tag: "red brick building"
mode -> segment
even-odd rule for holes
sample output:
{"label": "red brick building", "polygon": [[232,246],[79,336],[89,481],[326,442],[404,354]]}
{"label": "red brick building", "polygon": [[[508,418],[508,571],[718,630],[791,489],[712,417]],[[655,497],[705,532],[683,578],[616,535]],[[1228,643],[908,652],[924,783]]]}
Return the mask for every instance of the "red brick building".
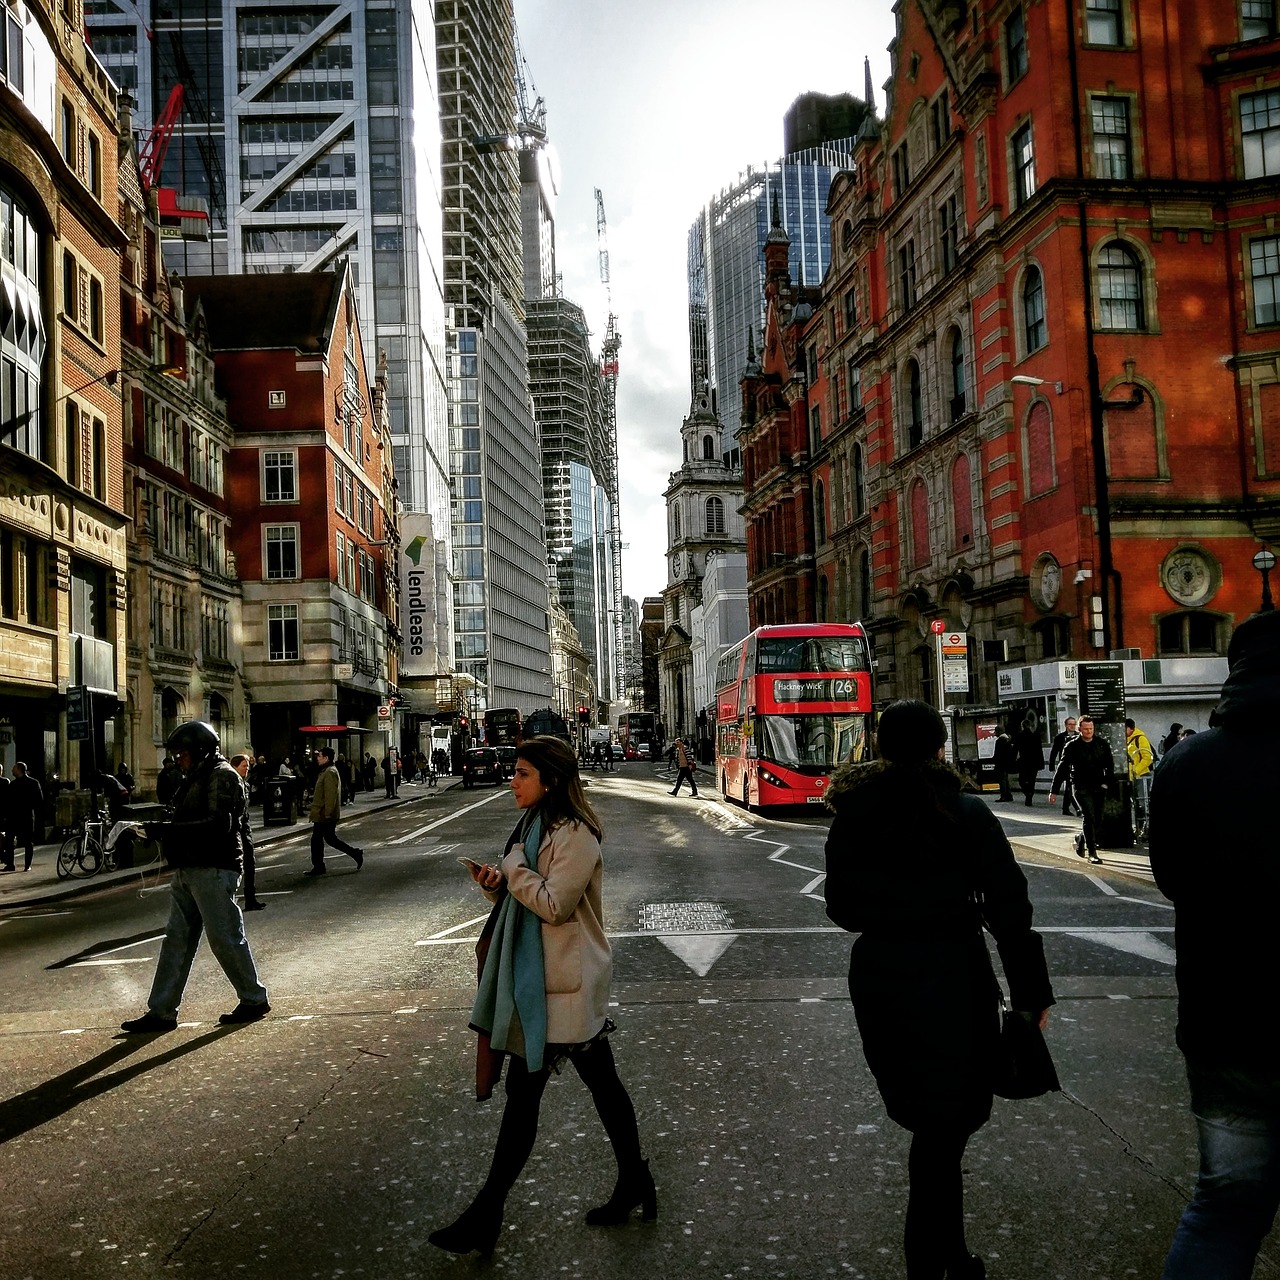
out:
{"label": "red brick building", "polygon": [[[1223,652],[1232,625],[1258,607],[1260,582],[1251,557],[1280,531],[1280,49],[1272,4],[1173,0],[1160,21],[1143,21],[1136,0],[990,1],[901,0],[883,124],[863,126],[855,172],[837,177],[830,195],[833,253],[816,332],[826,376],[826,513],[766,533],[755,549],[752,621],[785,620],[767,556],[804,552],[812,535],[836,620],[863,618],[877,634],[881,696],[934,696],[930,619],[971,633],[972,701],[995,701],[995,668],[973,658],[977,639],[1006,640],[1012,659],[1084,658],[1131,646],[1148,656]],[[749,511],[776,474],[747,462]]]}
{"label": "red brick building", "polygon": [[287,754],[296,757],[305,744],[298,730],[312,724],[377,728],[377,708],[394,690],[400,641],[398,587],[394,579],[395,525],[382,397],[369,387],[349,269],[336,272],[188,278],[183,282],[192,330],[207,334],[216,365],[216,382],[235,433],[226,475],[227,497],[234,517],[229,539],[243,595],[243,662],[251,699],[250,733],[253,749],[274,763]]}

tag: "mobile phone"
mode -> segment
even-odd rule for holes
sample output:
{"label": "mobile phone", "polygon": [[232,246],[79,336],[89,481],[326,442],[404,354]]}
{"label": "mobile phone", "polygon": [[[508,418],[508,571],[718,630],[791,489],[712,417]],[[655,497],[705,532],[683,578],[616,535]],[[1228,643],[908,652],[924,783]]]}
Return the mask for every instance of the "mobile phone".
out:
{"label": "mobile phone", "polygon": [[457,857],[457,861],[464,866],[474,875],[486,869],[485,865],[465,856]]}

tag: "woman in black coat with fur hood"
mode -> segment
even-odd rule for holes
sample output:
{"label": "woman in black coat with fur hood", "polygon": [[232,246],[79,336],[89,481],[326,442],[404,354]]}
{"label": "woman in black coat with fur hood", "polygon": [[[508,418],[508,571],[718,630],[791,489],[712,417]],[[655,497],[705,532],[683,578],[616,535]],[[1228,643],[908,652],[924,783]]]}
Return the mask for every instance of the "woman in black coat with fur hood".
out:
{"label": "woman in black coat with fur hood", "polygon": [[1053,1000],[1040,937],[1033,930],[1026,881],[996,818],[980,798],[962,794],[963,778],[943,762],[946,731],[939,713],[923,701],[897,701],[883,712],[878,727],[879,761],[846,766],[833,777],[827,803],[835,814],[826,845],[826,914],[841,927],[860,935],[853,944],[848,982],[864,1051],[891,1119],[913,1133],[909,1159],[910,1189],[904,1240],[908,1280],[978,1280],[986,1274],[982,1259],[969,1253],[964,1236],[961,1162],[967,1139],[990,1117],[992,1062],[999,1035],[999,991],[982,930],[984,924],[996,939],[1014,1007],[1044,1026]]}

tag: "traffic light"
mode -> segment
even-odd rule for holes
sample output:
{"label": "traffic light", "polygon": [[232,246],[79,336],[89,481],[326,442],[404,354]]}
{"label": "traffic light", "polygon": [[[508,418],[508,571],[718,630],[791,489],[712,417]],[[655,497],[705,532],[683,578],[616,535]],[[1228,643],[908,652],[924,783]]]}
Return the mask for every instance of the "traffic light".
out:
{"label": "traffic light", "polygon": [[580,724],[587,724],[589,720],[589,716],[588,709],[584,706],[578,706],[578,720]]}

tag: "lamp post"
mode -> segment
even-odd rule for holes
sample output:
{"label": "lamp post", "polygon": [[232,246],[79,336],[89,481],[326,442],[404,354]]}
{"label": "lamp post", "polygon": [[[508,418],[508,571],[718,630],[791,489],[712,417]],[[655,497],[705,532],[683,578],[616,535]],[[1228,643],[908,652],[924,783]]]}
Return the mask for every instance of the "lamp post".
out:
{"label": "lamp post", "polygon": [[[1112,651],[1113,637],[1118,645],[1123,643],[1123,617],[1120,576],[1114,569],[1109,481],[1106,458],[1106,431],[1105,414],[1110,411],[1128,411],[1138,409],[1145,401],[1145,390],[1134,384],[1130,397],[1123,400],[1108,400],[1102,396],[1097,361],[1090,342],[1088,373],[1089,436],[1094,485],[1095,513],[1097,530],[1098,616],[1094,620],[1095,646],[1106,652]],[[1028,375],[1014,375],[1011,382],[1038,387],[1044,385],[1047,380]],[[1056,394],[1079,389],[1065,386],[1061,381],[1053,383]]]}
{"label": "lamp post", "polygon": [[1268,548],[1264,548],[1255,553],[1252,559],[1253,566],[1261,575],[1262,579],[1260,612],[1272,611],[1275,609],[1270,586],[1270,573],[1275,568],[1277,561],[1276,555]]}

